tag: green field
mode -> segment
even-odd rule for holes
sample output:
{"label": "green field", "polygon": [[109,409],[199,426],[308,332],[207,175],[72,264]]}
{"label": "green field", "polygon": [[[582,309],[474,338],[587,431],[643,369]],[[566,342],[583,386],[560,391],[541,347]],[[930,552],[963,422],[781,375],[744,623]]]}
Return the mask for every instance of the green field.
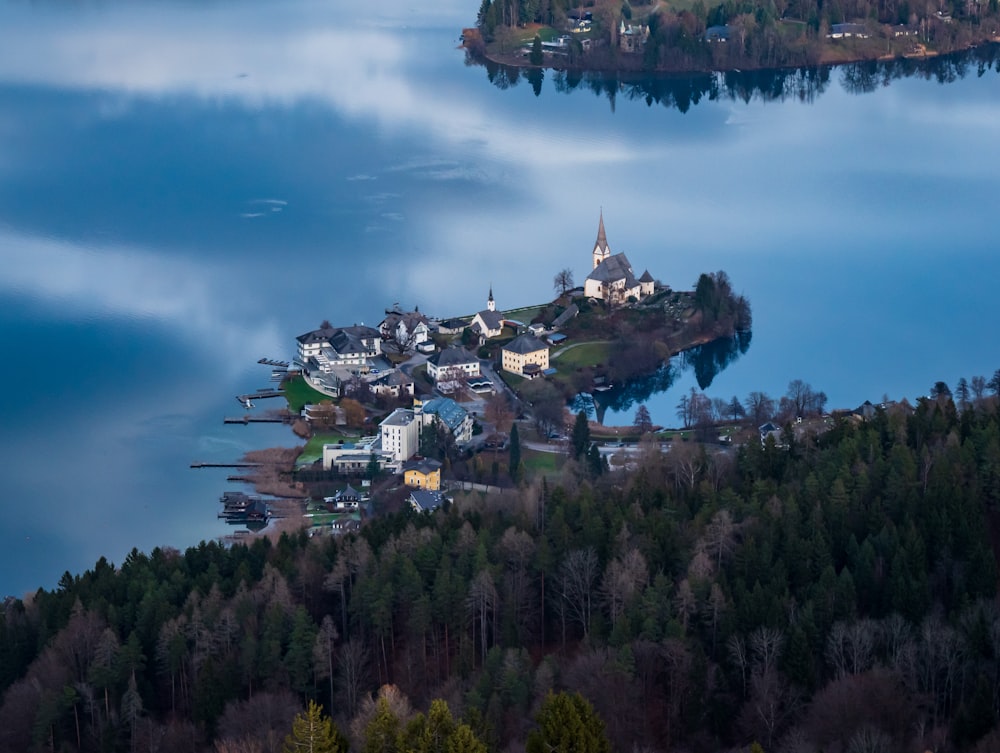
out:
{"label": "green field", "polygon": [[566,370],[590,366],[607,362],[610,352],[610,342],[588,342],[577,344],[571,344],[553,354],[550,359],[560,370]]}
{"label": "green field", "polygon": [[325,400],[330,401],[330,397],[313,389],[301,376],[291,378],[285,381],[283,385],[284,390],[289,409],[292,413],[300,413],[305,404],[315,404]]}
{"label": "green field", "polygon": [[532,475],[553,475],[557,473],[561,467],[564,459],[562,454],[525,449],[522,453],[522,465],[524,469]]}

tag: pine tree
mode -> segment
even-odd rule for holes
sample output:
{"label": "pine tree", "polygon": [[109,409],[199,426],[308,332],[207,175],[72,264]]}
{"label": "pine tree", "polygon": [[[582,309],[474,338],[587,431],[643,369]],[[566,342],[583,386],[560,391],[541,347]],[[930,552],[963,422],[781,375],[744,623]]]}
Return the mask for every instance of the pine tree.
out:
{"label": "pine tree", "polygon": [[592,707],[579,693],[570,694],[565,692],[555,694],[550,692],[540,709],[536,718],[538,726],[529,733],[526,747],[527,753],[610,753],[611,747],[605,732],[605,724]]}
{"label": "pine tree", "polygon": [[305,711],[298,714],[293,721],[292,732],[286,738],[282,753],[346,753],[347,747],[344,740],[331,720],[323,714],[323,707],[314,701],[310,700]]}
{"label": "pine tree", "polygon": [[519,436],[517,425],[515,423],[511,428],[509,444],[509,474],[514,481],[518,481],[520,474],[521,456],[521,452]]}
{"label": "pine tree", "polygon": [[578,460],[582,458],[588,450],[590,446],[590,434],[589,425],[586,413],[581,410],[576,417],[571,439],[571,444],[574,458]]}

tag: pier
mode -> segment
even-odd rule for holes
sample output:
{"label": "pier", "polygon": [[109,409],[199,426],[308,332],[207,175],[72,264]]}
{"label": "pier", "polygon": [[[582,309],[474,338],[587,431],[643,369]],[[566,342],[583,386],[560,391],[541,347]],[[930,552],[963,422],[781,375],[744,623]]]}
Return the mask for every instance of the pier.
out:
{"label": "pier", "polygon": [[224,417],[224,424],[241,424],[246,425],[252,423],[285,423],[287,419],[280,417],[260,417],[247,415],[242,417]]}
{"label": "pier", "polygon": [[287,361],[278,360],[270,359],[265,357],[258,360],[258,364],[271,366],[274,367],[286,368],[291,364]]}
{"label": "pier", "polygon": [[261,388],[253,393],[249,393],[237,396],[237,400],[244,404],[260,399],[282,397],[285,395],[284,391],[276,388]]}
{"label": "pier", "polygon": [[256,468],[261,465],[258,463],[248,463],[244,462],[230,463],[193,462],[192,462],[189,468]]}

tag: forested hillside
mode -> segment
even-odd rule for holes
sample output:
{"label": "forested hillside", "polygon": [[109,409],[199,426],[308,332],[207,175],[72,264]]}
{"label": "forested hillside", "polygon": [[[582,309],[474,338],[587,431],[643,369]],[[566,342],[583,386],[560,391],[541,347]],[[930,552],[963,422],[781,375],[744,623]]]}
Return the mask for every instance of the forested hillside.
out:
{"label": "forested hillside", "polygon": [[[433,516],[405,513],[372,521],[358,537],[310,539],[303,534],[228,548],[208,543],[185,551],[134,552],[117,568],[103,561],[81,576],[65,575],[57,590],[6,603],[0,623],[0,747],[4,750],[279,751],[295,714],[317,699],[355,750],[481,750],[550,750],[540,736],[569,721],[598,740],[602,718],[613,751],[712,751],[746,749],[755,741],[766,751],[1000,750],[997,713],[1000,684],[1000,618],[994,550],[1000,487],[1000,414],[987,400],[958,409],[943,391],[938,398],[876,410],[871,420],[841,419],[823,436],[778,447],[772,439],[727,452],[680,441],[666,454],[649,444],[635,470],[594,476],[570,463],[561,478],[499,496],[465,498]],[[448,745],[415,742],[432,716],[448,730]],[[382,701],[370,697],[383,684]]]}

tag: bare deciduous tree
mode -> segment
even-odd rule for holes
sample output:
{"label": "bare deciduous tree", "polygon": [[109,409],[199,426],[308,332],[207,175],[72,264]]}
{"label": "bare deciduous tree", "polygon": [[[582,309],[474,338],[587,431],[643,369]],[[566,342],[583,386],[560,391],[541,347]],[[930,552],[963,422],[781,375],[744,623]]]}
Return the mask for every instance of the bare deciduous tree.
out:
{"label": "bare deciduous tree", "polygon": [[569,268],[564,268],[557,273],[553,279],[553,286],[555,291],[560,295],[565,295],[574,285],[573,271]]}
{"label": "bare deciduous tree", "polygon": [[587,548],[571,551],[561,565],[559,583],[561,597],[567,602],[568,612],[579,625],[585,637],[589,635],[591,616],[593,591],[598,569],[598,560],[596,552],[592,546]]}

